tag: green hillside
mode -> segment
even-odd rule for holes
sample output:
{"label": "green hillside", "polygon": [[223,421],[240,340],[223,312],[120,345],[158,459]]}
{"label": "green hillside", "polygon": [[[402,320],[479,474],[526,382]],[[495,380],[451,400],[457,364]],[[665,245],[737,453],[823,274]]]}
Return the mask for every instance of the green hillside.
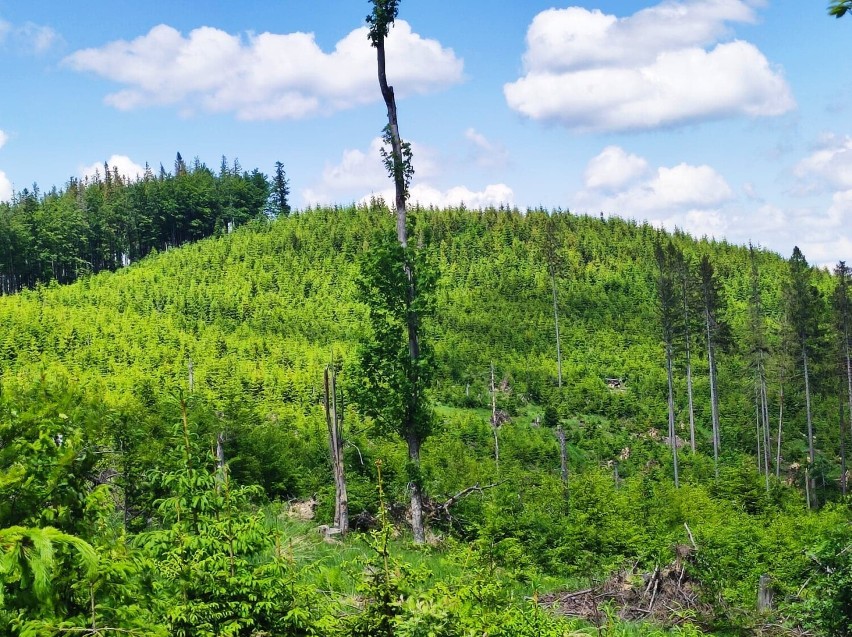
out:
{"label": "green hillside", "polygon": [[[758,474],[751,313],[752,259],[747,248],[660,232],[646,224],[538,211],[417,210],[410,212],[410,235],[437,274],[436,307],[423,332],[435,351],[437,370],[430,397],[437,413],[433,432],[423,445],[422,477],[431,505],[431,529],[449,545],[460,540],[505,580],[535,589],[585,583],[628,565],[648,570],[675,561],[676,546],[696,542],[688,569],[717,613],[704,626],[753,627],[758,578],[770,574],[784,621],[835,633],[848,616],[852,560],[842,550],[852,541],[847,500],[841,493],[837,358],[832,351],[830,300],[836,281],[825,271],[813,270],[821,328],[810,371],[817,461],[810,469],[820,509],[808,512],[804,493],[807,456],[804,389],[800,372],[785,362],[785,290],[790,270],[785,258],[759,249],[753,253],[766,329],[768,403],[773,417],[771,476]],[[181,471],[203,472],[219,433],[235,483],[261,488],[244,496],[252,504],[318,497],[317,523],[330,523],[333,494],[323,402],[323,369],[334,361],[342,388],[351,517],[367,524],[379,513],[376,460],[382,461],[385,496],[398,526],[404,526],[408,468],[403,441],[382,433],[356,409],[359,344],[369,335],[368,311],[356,286],[363,259],[393,231],[394,220],[383,205],[309,210],[273,221],[256,221],[234,231],[146,257],[128,267],[61,286],[54,283],[0,298],[0,365],[4,398],[0,440],[0,492],[28,503],[0,509],[0,527],[54,527],[112,551],[141,550],[149,561],[176,559],[150,548],[164,539],[135,541],[172,524],[159,505],[179,488]],[[682,487],[674,488],[667,434],[667,386],[654,245],[668,238],[694,266],[705,255],[713,262],[725,302],[720,317],[731,333],[718,355],[722,469],[714,478],[706,345],[700,326],[693,331],[692,352],[697,452],[690,452],[684,350],[675,344],[675,399]],[[38,615],[25,602],[27,581],[0,569],[11,603],[1,618]],[[500,430],[500,465],[493,462],[490,365],[496,372],[496,406],[509,417]],[[786,369],[779,479],[774,461],[782,369]],[[562,484],[556,424],[566,429],[569,481]],[[553,296],[554,281],[560,325],[562,387],[558,385]],[[44,455],[44,445],[61,433],[66,454]],[[489,486],[443,509],[449,497],[473,485]],[[115,573],[103,589],[117,604],[120,576]],[[90,500],[101,482],[112,486],[97,508]],[[155,599],[157,590],[147,574],[136,583]],[[154,601],[141,611],[167,624]],[[332,619],[304,608],[314,627]],[[35,475],[55,486],[32,493]],[[829,568],[845,569],[845,582],[827,575]],[[206,485],[196,474],[190,494]],[[74,493],[59,498],[59,482]],[[117,534],[104,541],[104,525]]]}

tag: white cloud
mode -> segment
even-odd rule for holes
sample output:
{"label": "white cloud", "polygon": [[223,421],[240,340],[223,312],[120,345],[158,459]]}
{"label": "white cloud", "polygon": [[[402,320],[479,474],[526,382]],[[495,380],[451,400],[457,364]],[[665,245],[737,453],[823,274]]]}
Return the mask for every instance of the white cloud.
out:
{"label": "white cloud", "polygon": [[59,34],[51,27],[28,22],[14,29],[14,34],[22,49],[30,53],[39,54],[45,53],[62,40]]}
{"label": "white cloud", "polygon": [[[340,161],[335,164],[326,164],[319,181],[301,192],[305,204],[328,204],[336,202],[358,200],[366,193],[380,191],[387,187],[389,180],[380,152],[383,146],[382,138],[376,137],[371,142],[369,148],[365,151],[358,149],[347,149],[343,151]],[[412,152],[416,179],[427,179],[435,175],[437,170],[437,161],[433,150],[412,142]]]}
{"label": "white cloud", "polygon": [[22,53],[39,55],[45,53],[62,41],[61,36],[51,27],[30,22],[17,25],[0,19],[0,43],[7,41],[17,50]]}
{"label": "white cloud", "polygon": [[671,167],[660,167],[652,171],[644,158],[629,153],[617,146],[609,146],[589,162],[584,175],[586,189],[576,194],[573,208],[594,213],[599,211],[647,220],[655,225],[672,229],[676,226],[701,236],[723,236],[729,226],[721,208],[734,198],[734,193],[724,178],[710,166],[704,165],[697,166],[684,163]]}
{"label": "white cloud", "polygon": [[[117,168],[120,175],[132,181],[144,175],[145,168],[134,162],[127,155],[118,155],[114,154],[106,161],[111,173]],[[104,162],[95,162],[89,166],[81,167],[78,172],[81,178],[92,180],[97,176],[103,180],[104,174]]]}
{"label": "white cloud", "polygon": [[[393,202],[395,198],[394,190],[381,159],[380,152],[383,143],[381,138],[374,138],[366,151],[355,149],[345,149],[338,163],[326,165],[318,182],[300,192],[305,206],[339,202],[356,201],[366,203],[375,197],[381,197],[387,202]],[[472,190],[462,185],[443,190],[433,185],[429,181],[444,177],[441,158],[431,149],[412,142],[413,159],[415,168],[415,182],[410,189],[410,203],[436,207],[457,206],[463,203],[469,208],[476,208],[514,204],[514,194],[511,188],[502,183],[489,185],[481,190]]]}
{"label": "white cloud", "polygon": [[[418,204],[425,207],[432,206],[438,208],[457,207],[463,204],[469,209],[478,209],[503,205],[514,206],[514,194],[512,189],[504,183],[487,185],[483,190],[473,191],[465,186],[458,186],[445,190],[438,189],[427,184],[415,184],[410,190],[410,205]],[[381,197],[387,202],[393,202],[395,197],[393,189],[388,188],[361,198],[361,203],[367,203],[374,197]]]}
{"label": "white cloud", "polygon": [[471,127],[466,130],[464,135],[472,147],[473,151],[473,158],[476,164],[482,168],[488,169],[497,168],[502,168],[507,165],[509,157],[509,152],[503,145],[491,141],[478,131]]}
{"label": "white cloud", "polygon": [[729,32],[728,24],[755,21],[752,5],[742,0],[685,0],[681,2],[667,1],[623,18],[581,8],[549,9],[537,15],[529,27],[524,64],[526,75],[503,87],[508,106],[532,119],[561,123],[572,129],[591,131],[618,131],[651,129],[735,116],[767,116],[783,114],[795,106],[787,81],[754,45],[740,40],[719,42]]}
{"label": "white cloud", "polygon": [[4,201],[8,201],[11,199],[13,192],[13,187],[11,182],[8,178],[6,174],[0,169],[0,202]]}
{"label": "white cloud", "polygon": [[[76,51],[63,62],[78,71],[89,71],[128,87],[106,96],[106,103],[123,110],[153,105],[177,105],[186,111],[231,112],[243,120],[294,119],[341,110],[380,99],[375,67],[375,52],[368,40],[366,27],[356,29],[337,43],[333,51],[326,53],[318,46],[313,33],[233,35],[215,28],[201,26],[185,36],[170,26],[160,25],[132,41],[117,40],[98,48]],[[424,38],[413,32],[407,22],[398,20],[386,40],[388,78],[398,96],[432,92],[462,81],[464,63],[436,40]]]}
{"label": "white cloud", "polygon": [[1,148],[7,143],[9,139],[9,135],[2,130],[0,130],[0,148]]}
{"label": "white cloud", "polygon": [[801,160],[794,168],[794,175],[798,178],[799,182],[795,190],[799,194],[817,191],[852,189],[852,136],[841,137],[829,135],[823,138],[818,148],[807,157]]}
{"label": "white cloud", "polygon": [[587,189],[613,191],[624,188],[646,173],[649,167],[646,160],[636,155],[626,153],[623,149],[617,146],[608,146],[597,156],[590,161],[584,173],[584,182]]}

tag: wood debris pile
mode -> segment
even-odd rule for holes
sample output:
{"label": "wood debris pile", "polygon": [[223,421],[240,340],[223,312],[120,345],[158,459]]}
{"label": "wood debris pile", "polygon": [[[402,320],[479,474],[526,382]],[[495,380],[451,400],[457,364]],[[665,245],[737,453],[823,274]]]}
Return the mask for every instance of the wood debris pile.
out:
{"label": "wood debris pile", "polygon": [[626,621],[649,620],[665,626],[674,626],[688,622],[702,622],[712,617],[713,611],[711,606],[701,601],[699,586],[687,573],[681,562],[677,562],[665,567],[657,567],[652,573],[641,573],[634,569],[620,571],[605,582],[595,587],[568,593],[562,592],[542,596],[538,601],[560,615],[581,618],[599,626],[607,620],[607,611]]}

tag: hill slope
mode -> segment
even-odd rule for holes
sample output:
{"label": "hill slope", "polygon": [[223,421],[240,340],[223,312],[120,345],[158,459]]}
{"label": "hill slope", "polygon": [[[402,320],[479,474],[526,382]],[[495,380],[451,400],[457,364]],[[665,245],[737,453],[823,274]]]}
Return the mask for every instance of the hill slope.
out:
{"label": "hill slope", "polygon": [[[698,333],[693,353],[698,454],[682,449],[682,489],[671,485],[670,454],[659,433],[666,428],[666,375],[657,303],[654,243],[659,233],[647,225],[531,211],[415,210],[410,235],[425,249],[438,273],[437,312],[425,329],[437,355],[438,371],[433,394],[439,422],[423,449],[423,477],[432,500],[434,529],[467,538],[487,559],[529,570],[593,575],[627,562],[656,563],[672,558],[674,545],[686,543],[685,522],[701,548],[693,567],[714,595],[750,607],[759,575],[769,571],[791,597],[810,574],[804,550],[829,540],[838,547],[848,535],[848,512],[838,507],[807,515],[801,493],[783,483],[804,484],[793,462],[805,459],[803,400],[798,376],[785,386],[781,480],[772,479],[768,493],[755,469],[754,385],[748,348],[751,266],[747,249],[676,234],[672,240],[692,261],[709,254],[720,277],[732,339],[719,359],[723,457],[720,479],[713,479],[706,356]],[[95,467],[116,470],[126,528],[143,530],[162,494],[143,479],[153,468],[169,469],[178,439],[171,432],[187,396],[192,432],[208,449],[223,432],[227,459],[240,482],[260,484],[273,499],[319,495],[319,517],[328,519],[330,484],[322,400],[322,370],[334,357],[344,385],[350,511],[365,522],[376,509],[374,459],[383,459],[388,498],[404,502],[409,473],[401,441],[378,434],[349,403],[349,387],[357,381],[356,350],[368,323],[355,285],[361,256],[392,230],[393,220],[384,208],[351,207],[312,210],[154,255],[115,273],[104,273],[64,287],[52,285],[0,299],[0,364],[4,394],[11,405],[32,400],[68,417],[67,394],[77,406],[71,414],[103,456]],[[815,419],[820,458],[819,501],[838,500],[837,397],[831,356],[826,354],[814,364]],[[755,251],[770,347],[779,352],[786,262],[775,254]],[[512,420],[502,427],[500,469],[494,464],[490,417],[489,370],[492,362],[498,374],[497,404]],[[678,351],[675,393],[679,436],[688,438],[683,357]],[[558,388],[550,264],[555,264],[564,384]],[[559,448],[550,426],[559,423],[567,430],[570,475],[568,490],[559,478]],[[491,485],[446,511],[439,504],[471,485]],[[834,288],[830,275],[815,271],[814,282],[825,296]],[[770,364],[770,404],[778,409],[778,377]],[[607,378],[620,379],[621,388],[607,387]]]}

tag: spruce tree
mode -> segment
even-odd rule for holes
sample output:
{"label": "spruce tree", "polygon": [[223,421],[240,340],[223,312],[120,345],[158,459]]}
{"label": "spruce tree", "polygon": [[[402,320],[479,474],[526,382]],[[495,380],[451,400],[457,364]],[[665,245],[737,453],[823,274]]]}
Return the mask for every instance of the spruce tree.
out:
{"label": "spruce tree", "polygon": [[273,215],[286,217],[290,215],[291,209],[289,204],[290,186],[282,162],[278,161],[275,164],[275,171],[272,183],[272,188],[270,198],[270,211]]}

